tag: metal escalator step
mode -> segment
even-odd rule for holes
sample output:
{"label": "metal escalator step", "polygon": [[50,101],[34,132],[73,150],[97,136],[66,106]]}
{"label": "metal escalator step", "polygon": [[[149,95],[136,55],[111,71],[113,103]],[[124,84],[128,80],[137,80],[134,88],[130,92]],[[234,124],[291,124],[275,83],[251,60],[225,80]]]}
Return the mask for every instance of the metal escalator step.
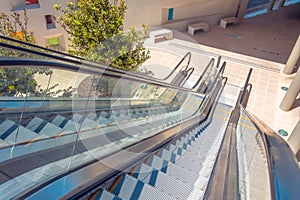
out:
{"label": "metal escalator step", "polygon": [[181,157],[173,164],[175,164],[181,167],[192,171],[196,173],[197,173],[201,170],[203,161],[200,161],[194,158],[191,158]]}
{"label": "metal escalator step", "polygon": [[169,165],[171,162],[168,161],[158,156],[154,155],[153,155],[149,161],[149,162],[144,163],[146,164],[165,173],[167,172],[167,169]]}
{"label": "metal escalator step", "polygon": [[41,135],[50,136],[55,136],[64,132],[64,130],[55,125],[44,120],[38,117],[34,117],[25,127]]}
{"label": "metal escalator step", "polygon": [[1,139],[0,140],[0,148],[4,147],[10,144],[8,144],[8,143]]}
{"label": "metal escalator step", "polygon": [[5,142],[10,144],[14,144],[15,143],[28,141],[39,136],[38,134],[22,126],[20,126],[16,123],[10,120],[7,119],[0,124],[0,139],[1,139]]}
{"label": "metal escalator step", "polygon": [[[181,167],[177,165],[166,161],[159,157],[155,156],[154,155],[152,162],[146,164],[153,168],[159,170],[164,173],[168,174],[168,175],[180,180],[181,180],[186,183],[187,183],[192,186],[196,187],[200,189],[204,186],[200,184],[196,184],[199,174],[185,168]],[[206,181],[206,179],[202,180],[205,181]]]}
{"label": "metal escalator step", "polygon": [[100,124],[97,122],[88,118],[85,118],[80,126],[80,130],[87,130],[95,128],[99,126]]}
{"label": "metal escalator step", "polygon": [[167,194],[162,192],[143,182],[133,177],[126,174],[125,174],[123,178],[120,180],[118,184],[112,192],[114,194],[120,198],[126,200],[145,199],[149,200],[168,199],[177,199],[173,197],[172,197]]}
{"label": "metal escalator step", "polygon": [[70,133],[75,132],[79,129],[79,125],[78,123],[73,121],[73,120],[66,118],[60,115],[58,115],[50,122],[53,124],[61,128],[66,132],[64,133]]}
{"label": "metal escalator step", "polygon": [[183,155],[183,154],[186,150],[179,146],[176,146],[172,144],[169,146],[170,147],[165,149],[173,153],[178,155],[179,156]]}
{"label": "metal escalator step", "polygon": [[135,174],[135,178],[154,187],[155,188],[165,193],[169,194],[169,195],[178,199],[186,199],[190,198],[192,199],[196,199],[203,195],[204,191],[202,191],[198,188],[196,188],[188,184],[183,182],[180,180],[159,171],[144,164],[141,164],[140,169]]}
{"label": "metal escalator step", "polygon": [[163,149],[158,153],[158,157],[159,156],[164,159],[169,161],[175,163],[176,160],[179,156],[176,154],[169,151],[165,149]]}
{"label": "metal escalator step", "polygon": [[96,113],[92,112],[90,112],[87,114],[87,118],[88,118],[94,121],[97,121],[97,117]]}
{"label": "metal escalator step", "polygon": [[15,123],[9,120],[4,120],[6,121],[2,122],[0,126],[1,130],[5,130],[0,132],[2,132],[0,136],[0,139],[4,140],[13,132],[18,128],[18,124]]}
{"label": "metal escalator step", "polygon": [[99,190],[93,194],[91,198],[88,199],[92,200],[120,200],[122,199],[109,192],[105,190],[101,189]]}

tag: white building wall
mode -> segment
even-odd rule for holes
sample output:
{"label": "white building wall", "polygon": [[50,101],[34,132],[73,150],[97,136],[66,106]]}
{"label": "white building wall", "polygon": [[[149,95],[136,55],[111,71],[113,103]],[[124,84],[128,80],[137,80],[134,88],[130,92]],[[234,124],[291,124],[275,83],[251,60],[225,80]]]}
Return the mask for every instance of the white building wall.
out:
{"label": "white building wall", "polygon": [[[174,29],[180,31],[185,31],[190,23],[193,23],[202,21],[212,25],[217,24],[222,17],[232,16],[235,14],[239,0],[125,0],[128,8],[125,17],[125,29],[131,27],[141,27],[143,23],[148,26],[164,27]],[[34,33],[37,43],[44,46],[48,44],[48,38],[59,36],[60,45],[64,50],[68,44],[67,35],[58,23],[55,29],[47,29],[46,24],[45,15],[52,15],[57,16],[61,14],[53,9],[53,4],[61,4],[63,7],[67,2],[73,0],[39,0],[39,5],[38,7],[31,5],[25,5],[25,0],[0,0],[0,12],[4,12],[8,14],[11,12],[11,3],[14,3],[17,10],[21,10],[22,8],[26,8],[29,19],[29,27]],[[173,20],[168,20],[168,8],[174,8]]]}
{"label": "white building wall", "polygon": [[25,8],[27,12],[29,19],[28,29],[33,32],[36,41],[39,45],[44,46],[48,46],[48,39],[51,38],[58,37],[59,41],[59,48],[62,50],[66,49],[67,44],[68,40],[67,39],[67,35],[63,29],[59,24],[55,23],[56,28],[51,29],[47,29],[46,18],[45,20],[45,15],[51,15],[58,16],[62,13],[56,11],[53,7],[54,4],[58,4],[65,5],[69,0],[39,0],[39,5],[26,5],[24,0],[13,0],[9,1],[5,0],[0,0],[0,12],[3,12],[9,15],[12,13],[12,5],[13,3],[16,10],[23,14],[23,9]]}
{"label": "white building wall", "polygon": [[[219,23],[220,18],[224,17],[233,16],[235,15],[239,0],[172,0],[126,0],[128,8],[125,19],[125,27],[131,27],[129,26],[139,27],[143,24],[150,26],[162,26],[176,29],[180,31],[186,30],[189,23],[199,22],[202,21],[207,23],[211,25],[215,25]],[[168,21],[168,8],[174,8],[173,20]]]}

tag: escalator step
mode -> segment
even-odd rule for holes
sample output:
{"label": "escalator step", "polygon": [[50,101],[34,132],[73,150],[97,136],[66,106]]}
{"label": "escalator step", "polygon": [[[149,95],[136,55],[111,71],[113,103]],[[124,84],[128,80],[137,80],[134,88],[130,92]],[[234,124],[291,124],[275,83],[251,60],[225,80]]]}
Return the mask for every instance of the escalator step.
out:
{"label": "escalator step", "polygon": [[187,198],[195,199],[198,197],[203,195],[204,191],[201,191],[201,190],[181,181],[181,180],[175,178],[150,167],[144,164],[141,164],[139,169],[134,175],[135,178],[158,189],[159,190],[172,196],[178,199],[189,199]]}
{"label": "escalator step", "polygon": [[177,198],[172,197],[167,194],[166,194],[139,180],[133,177],[126,174],[125,174],[119,182],[118,184],[112,192],[112,193],[116,195],[120,198],[126,200],[145,199],[149,200],[168,199],[173,199],[175,200]]}
{"label": "escalator step", "polygon": [[175,163],[176,160],[179,156],[165,149],[163,149],[158,153],[158,157],[159,155],[160,157],[173,163]]}
{"label": "escalator step", "polygon": [[[26,128],[27,127],[20,126],[16,123],[12,121],[7,119],[0,124],[0,139],[7,143],[12,144],[20,142],[23,142],[31,140],[31,139],[39,137],[40,136],[36,133]],[[17,134],[18,132],[18,136]]]}
{"label": "escalator step", "polygon": [[92,195],[90,199],[93,200],[121,200],[120,198],[109,192],[105,190],[101,189],[99,190]]}
{"label": "escalator step", "polygon": [[64,130],[55,125],[44,120],[38,117],[34,117],[25,127],[41,135],[48,136],[55,136],[64,132]]}

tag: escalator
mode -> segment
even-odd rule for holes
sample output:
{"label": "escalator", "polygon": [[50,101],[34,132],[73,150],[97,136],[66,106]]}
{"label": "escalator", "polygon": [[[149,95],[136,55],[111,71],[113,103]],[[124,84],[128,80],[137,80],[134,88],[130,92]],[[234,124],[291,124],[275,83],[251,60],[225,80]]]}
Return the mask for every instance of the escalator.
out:
{"label": "escalator", "polygon": [[[161,133],[173,128],[179,130],[185,120],[189,127],[190,120],[197,122],[196,117],[200,115],[207,106],[213,99],[213,90],[221,87],[220,73],[214,75],[212,69],[209,74],[203,75],[211,78],[210,85],[213,89],[205,94],[196,93],[189,89],[179,87],[191,74],[187,66],[182,71],[188,71],[181,81],[176,84],[170,84],[151,78],[146,78],[140,75],[108,68],[100,64],[87,61],[68,55],[2,37],[1,48],[2,56],[0,62],[3,70],[26,69],[34,70],[45,69],[52,71],[48,74],[32,74],[32,76],[41,76],[47,87],[44,93],[36,95],[28,90],[33,80],[23,83],[27,88],[23,94],[18,96],[1,96],[1,130],[0,135],[1,141],[0,145],[1,161],[0,167],[1,171],[1,193],[3,198],[18,198],[18,195],[25,196],[43,185],[54,181],[58,178],[80,169],[136,144],[158,136],[161,137]],[[81,83],[85,81],[86,93],[78,94],[78,89],[73,96],[51,96],[50,88],[57,75],[64,74],[68,76],[77,76]],[[110,95],[99,96],[102,89],[102,80],[108,80],[113,90]],[[2,88],[9,88],[9,81],[2,79]],[[188,56],[190,61],[190,53],[187,53],[177,66]],[[174,137],[177,131],[171,133],[170,137]],[[213,67],[212,61],[206,68]],[[66,83],[62,81],[58,84],[62,85]]]}
{"label": "escalator", "polygon": [[[264,180],[266,199],[278,199],[274,191],[279,192],[284,190],[278,183],[275,187],[272,181],[283,180],[276,174],[272,174],[272,163],[269,159],[272,155],[266,146],[266,137],[243,109],[252,89],[248,85],[251,72],[240,94],[232,101],[228,101],[227,88],[234,87],[226,84],[227,80],[223,75],[226,65],[225,61],[221,67],[215,66],[213,59],[204,67],[203,71],[191,88],[183,87],[193,72],[193,68],[188,68],[191,54],[187,53],[179,63],[173,71],[163,79],[157,79],[112,68],[62,53],[6,38],[0,37],[0,52],[5,55],[0,57],[0,69],[21,69],[46,70],[49,74],[32,74],[32,76],[47,88],[38,94],[30,91],[31,79],[24,82],[25,90],[21,95],[9,96],[9,94],[0,96],[0,199],[7,199],[209,199],[240,199],[259,198],[262,192],[252,184],[257,180],[248,177],[258,176],[262,177],[259,181]],[[258,172],[254,170],[246,174],[253,164],[262,165]],[[289,168],[299,176],[299,171],[295,167],[294,162],[290,161]],[[1,87],[8,88],[10,83],[1,77]],[[289,190],[292,198],[298,193],[293,186]],[[222,192],[217,193],[216,185],[223,183]],[[68,83],[70,76],[79,82],[72,85]],[[187,66],[179,68],[185,59],[189,59]],[[50,89],[56,87],[62,92],[57,94]],[[65,93],[71,85],[72,93]],[[227,133],[233,126],[236,131]],[[287,150],[287,158],[293,158]],[[222,155],[226,155],[226,159],[222,161]],[[224,173],[219,173],[220,169],[224,169]],[[250,152],[258,152],[257,155]]]}

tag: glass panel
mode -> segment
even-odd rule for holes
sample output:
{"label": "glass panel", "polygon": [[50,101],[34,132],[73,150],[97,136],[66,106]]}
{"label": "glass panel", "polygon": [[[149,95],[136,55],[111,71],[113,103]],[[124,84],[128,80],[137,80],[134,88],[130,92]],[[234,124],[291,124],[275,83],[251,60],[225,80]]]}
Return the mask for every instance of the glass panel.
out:
{"label": "glass panel", "polygon": [[[0,117],[0,130],[5,130],[0,136],[0,142],[1,165],[0,170],[8,174],[7,180],[1,183],[0,193],[7,195],[3,198],[8,199],[18,193],[35,185],[87,163],[121,150],[135,143],[181,123],[193,117],[199,116],[206,105],[207,100],[213,91],[216,74],[217,70],[211,68],[205,76],[205,87],[212,88],[200,94],[189,91],[185,91],[170,85],[163,85],[155,82],[139,79],[116,72],[109,74],[102,67],[94,68],[84,64],[79,67],[73,62],[61,62],[60,57],[46,56],[30,54],[29,51],[18,51],[1,47],[0,52],[0,90],[1,94],[0,101],[1,110]],[[17,138],[10,141],[6,140],[10,137]],[[24,166],[16,169],[20,162]],[[42,49],[41,53],[50,52]],[[8,192],[5,190],[13,186]],[[16,135],[15,130],[19,130]],[[9,121],[11,125],[7,125]]]}
{"label": "glass panel", "polygon": [[269,0],[249,0],[247,7],[247,9],[249,9],[257,7],[262,5],[267,4],[271,1]]}
{"label": "glass panel", "polygon": [[241,199],[271,199],[270,182],[269,177],[268,164],[265,150],[264,145],[261,134],[256,127],[248,117],[246,113],[241,109],[241,115],[238,123],[237,130],[237,144],[238,170],[238,176],[239,192]]}

